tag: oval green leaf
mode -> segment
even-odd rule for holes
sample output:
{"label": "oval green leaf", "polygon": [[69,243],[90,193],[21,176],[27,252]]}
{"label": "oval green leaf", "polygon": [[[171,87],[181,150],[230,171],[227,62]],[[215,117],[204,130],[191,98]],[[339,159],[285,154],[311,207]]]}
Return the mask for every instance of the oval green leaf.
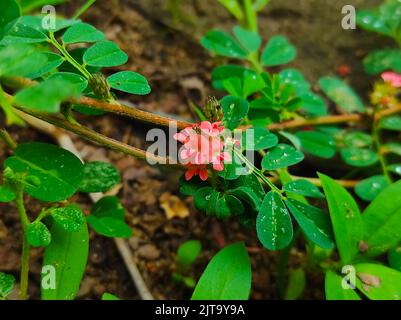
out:
{"label": "oval green leaf", "polygon": [[301,131],[296,133],[296,136],[300,139],[302,148],[305,152],[318,157],[327,159],[331,158],[335,155],[336,151],[336,144],[333,138],[328,134],[323,133],[315,131]]}
{"label": "oval green leaf", "polygon": [[69,205],[71,206],[56,208],[51,210],[51,215],[55,222],[57,224],[66,231],[71,232],[77,232],[81,227],[84,222],[85,218],[83,213],[80,208],[74,205]]}
{"label": "oval green leaf", "polygon": [[39,221],[32,223],[28,225],[27,232],[27,238],[29,243],[34,247],[44,247],[48,246],[51,242],[51,234],[46,225]]}
{"label": "oval green leaf", "polygon": [[344,162],[351,166],[358,167],[367,167],[376,164],[379,160],[378,154],[373,151],[374,150],[367,149],[363,149],[352,147],[351,148],[347,148],[341,149],[340,153],[342,158]]}
{"label": "oval green leaf", "polygon": [[243,242],[239,242],[228,246],[223,249],[216,254],[209,263],[196,286],[191,299],[194,300],[245,300],[249,298],[251,286],[251,266],[249,257],[245,246]]}
{"label": "oval green leaf", "polygon": [[201,43],[203,47],[215,54],[227,57],[239,59],[246,59],[248,54],[234,38],[228,33],[223,31],[217,30],[211,30],[201,39]]}
{"label": "oval green leaf", "polygon": [[88,193],[105,192],[115,185],[120,182],[120,174],[113,164],[102,162],[89,162],[84,165],[84,177],[80,184],[79,191]]}
{"label": "oval green leaf", "polygon": [[93,26],[89,24],[85,23],[77,23],[67,29],[62,37],[63,42],[66,44],[78,43],[87,42],[95,42],[103,40],[105,38],[104,34]]}
{"label": "oval green leaf", "polygon": [[283,36],[278,35],[270,38],[270,39],[266,46],[263,50],[261,58],[261,61],[264,66],[271,67],[280,65],[285,64],[290,62],[296,58],[297,52],[296,48],[291,44],[289,42],[287,38]]}
{"label": "oval green leaf", "polygon": [[288,167],[297,164],[302,161],[304,157],[303,153],[297,150],[291,146],[286,144],[279,144],[279,145],[270,150],[263,158],[262,163],[262,168],[266,170],[275,170]]}
{"label": "oval green leaf", "polygon": [[[88,258],[89,244],[89,238],[87,226],[85,220],[78,232],[70,232],[66,231],[57,224],[53,224],[51,229],[52,239],[51,244],[45,249],[43,264],[44,267],[49,266],[53,267],[49,269],[49,274],[42,272],[42,283],[46,283],[55,277],[55,287],[49,286],[41,286],[41,294],[42,300],[73,300],[78,292],[84,273]],[[55,273],[52,274],[54,268]]]}
{"label": "oval green leaf", "polygon": [[303,179],[297,179],[299,180],[294,180],[284,185],[283,188],[286,192],[294,193],[300,195],[315,198],[322,198],[326,197],[324,195],[317,187],[307,180]]}
{"label": "oval green leaf", "polygon": [[369,202],[375,199],[377,195],[381,192],[389,185],[388,181],[386,177],[382,175],[377,175],[360,181],[355,187],[355,193],[362,199]]}
{"label": "oval green leaf", "polygon": [[271,148],[277,145],[279,141],[277,135],[270,133],[268,129],[261,127],[256,127],[251,129],[247,129],[242,136],[242,147],[246,150],[262,150]]}
{"label": "oval green leaf", "polygon": [[107,81],[111,87],[111,88],[125,92],[138,95],[146,95],[150,93],[151,89],[145,77],[137,73],[130,71],[123,71],[114,74],[107,78]]}
{"label": "oval green leaf", "polygon": [[83,59],[84,63],[90,66],[99,67],[111,67],[118,66],[124,64],[128,61],[128,56],[120,49],[118,45],[113,42],[109,41],[102,41],[95,44],[86,50],[84,54]]}
{"label": "oval green leaf", "polygon": [[335,77],[324,77],[319,80],[319,85],[325,94],[341,108],[347,112],[364,112],[365,108],[363,102],[353,89],[340,79]]}
{"label": "oval green leaf", "polygon": [[5,166],[11,168],[14,172],[26,174],[28,176],[33,176],[39,178],[39,184],[32,185],[27,183],[25,186],[25,191],[35,198],[42,201],[53,202],[62,201],[67,199],[77,191],[83,176],[83,164],[75,155],[68,151],[53,145],[41,143],[25,143],[18,146],[14,151],[14,155],[5,161]]}
{"label": "oval green leaf", "polygon": [[401,224],[401,199],[400,195],[401,191],[401,180],[383,190],[366,209],[363,214],[364,236],[363,240],[368,248],[366,254],[372,257],[382,254],[396,245],[401,239],[401,234],[399,231],[399,227]]}
{"label": "oval green leaf", "polygon": [[282,199],[280,194],[270,191],[265,197],[261,206],[257,217],[256,226],[258,238],[265,248],[273,251],[283,249],[291,243],[293,236],[293,228],[291,219],[288,211]]}
{"label": "oval green leaf", "polygon": [[359,243],[362,238],[363,229],[360,211],[358,206],[353,198],[345,188],[340,185],[334,180],[327,176],[322,174],[318,174],[322,184],[327,200],[329,208],[330,216],[334,232],[336,243],[343,265],[351,263],[358,252],[358,247]]}
{"label": "oval green leaf", "polygon": [[318,208],[305,204],[294,199],[289,199],[285,201],[288,208],[298,223],[301,228],[308,239],[320,247],[329,250],[334,248],[334,241],[332,227],[331,229],[330,219],[328,215]]}
{"label": "oval green leaf", "polygon": [[370,263],[362,263],[355,266],[357,274],[357,280],[356,284],[358,289],[371,300],[401,300],[401,272],[395,270],[382,265]]}

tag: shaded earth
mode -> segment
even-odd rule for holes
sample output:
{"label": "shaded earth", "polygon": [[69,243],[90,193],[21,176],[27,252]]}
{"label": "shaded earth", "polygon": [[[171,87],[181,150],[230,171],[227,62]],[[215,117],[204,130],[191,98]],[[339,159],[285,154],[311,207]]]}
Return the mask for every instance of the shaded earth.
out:
{"label": "shaded earth", "polygon": [[[85,160],[111,160],[119,169],[123,177],[121,185],[112,192],[120,197],[127,211],[127,221],[134,229],[134,236],[128,240],[132,253],[151,292],[158,299],[188,299],[193,291],[172,279],[176,266],[176,252],[179,245],[190,239],[200,239],[203,248],[202,253],[187,275],[197,279],[212,256],[226,244],[241,240],[246,242],[251,258],[253,274],[252,299],[278,299],[277,286],[278,254],[262,249],[253,230],[244,229],[234,220],[219,222],[196,211],[190,198],[181,197],[178,192],[178,180],[181,173],[164,169],[150,167],[139,161],[92,145],[80,139],[73,137]],[[177,15],[170,12],[164,0],[113,0],[97,2],[82,18],[105,32],[108,38],[117,42],[130,58],[124,69],[138,72],[146,76],[152,87],[152,93],[145,97],[122,95],[121,98],[143,109],[161,114],[167,114],[191,120],[190,102],[201,105],[208,95],[218,94],[210,90],[210,72],[217,63],[198,44],[200,38],[209,28],[218,27],[228,29],[234,24],[233,19],[213,0],[199,0],[183,1],[182,12]],[[370,87],[369,79],[363,73],[361,60],[368,51],[387,44],[382,39],[359,30],[342,30],[341,25],[341,9],[343,5],[367,6],[374,5],[379,1],[273,0],[268,9],[260,15],[261,31],[265,40],[275,34],[285,34],[298,47],[298,59],[289,66],[299,68],[312,83],[316,83],[319,77],[335,73],[340,65],[345,64],[351,66],[351,73],[346,80],[364,94]],[[98,299],[105,290],[125,299],[139,299],[138,295],[121,258],[112,240],[91,234],[89,262],[78,298],[83,299]],[[18,216],[14,208],[7,205],[0,205],[0,270],[13,273],[18,278],[21,235]],[[145,148],[144,135],[148,128],[142,124],[110,115],[93,118],[82,116],[79,120],[93,129],[137,147]],[[35,299],[39,297],[39,282],[42,250],[32,250],[30,296]],[[303,299],[323,299],[323,274],[310,274]],[[48,138],[31,129],[13,127],[10,131],[17,142],[38,141],[52,142]],[[186,218],[168,218],[162,206],[167,201],[179,201],[181,205],[190,211]],[[300,241],[290,253],[290,267],[295,268],[306,264],[304,243]],[[27,198],[29,212],[34,216],[39,210],[39,204]],[[83,195],[75,199],[88,213],[90,200]],[[76,4],[60,8],[67,15],[72,13]],[[1,164],[8,153],[1,144],[0,155]]]}

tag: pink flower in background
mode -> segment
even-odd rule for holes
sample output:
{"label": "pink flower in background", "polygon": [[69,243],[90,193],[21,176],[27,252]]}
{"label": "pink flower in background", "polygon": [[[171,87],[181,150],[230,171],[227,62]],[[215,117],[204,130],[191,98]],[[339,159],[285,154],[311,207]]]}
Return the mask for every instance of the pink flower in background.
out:
{"label": "pink flower in background", "polygon": [[212,165],[214,170],[218,171],[222,171],[224,168],[223,160],[231,161],[231,157],[230,154],[224,151],[225,143],[223,139],[223,134],[225,129],[220,122],[210,123],[209,121],[205,121],[200,124],[188,127],[175,135],[174,138],[184,144],[180,151],[180,158],[185,161],[187,167],[187,171],[185,175],[186,180],[190,180],[193,176],[198,175],[204,182],[208,177],[208,173],[206,165]]}
{"label": "pink flower in background", "polygon": [[392,86],[397,88],[401,87],[401,74],[400,74],[393,72],[385,72],[381,74],[382,79],[387,82],[391,84]]}

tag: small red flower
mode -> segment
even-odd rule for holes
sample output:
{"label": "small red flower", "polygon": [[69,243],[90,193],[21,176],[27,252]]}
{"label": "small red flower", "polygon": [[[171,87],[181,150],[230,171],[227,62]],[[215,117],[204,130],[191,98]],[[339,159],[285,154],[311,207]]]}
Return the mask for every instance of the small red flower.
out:
{"label": "small red flower", "polygon": [[342,76],[340,77],[345,77],[349,75],[351,73],[351,69],[349,65],[343,64],[338,67],[336,71],[338,75]]}
{"label": "small red flower", "polygon": [[193,176],[198,175],[204,182],[208,177],[207,165],[212,165],[213,169],[217,171],[222,171],[224,167],[223,161],[231,161],[231,157],[230,154],[224,151],[225,143],[223,137],[224,131],[225,129],[221,122],[210,123],[209,121],[205,121],[197,125],[188,127],[175,135],[174,138],[184,144],[179,153],[180,158],[186,163],[187,169],[185,176],[186,180],[190,180]]}
{"label": "small red flower", "polygon": [[387,82],[391,84],[393,87],[400,88],[401,86],[401,74],[400,74],[393,72],[385,72],[381,74],[382,79]]}

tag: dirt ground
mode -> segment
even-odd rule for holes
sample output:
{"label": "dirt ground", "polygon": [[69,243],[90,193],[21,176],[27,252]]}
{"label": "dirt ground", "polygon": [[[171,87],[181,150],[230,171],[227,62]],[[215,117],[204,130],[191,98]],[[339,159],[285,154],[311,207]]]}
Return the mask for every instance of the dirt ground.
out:
{"label": "dirt ground", "polygon": [[[192,291],[171,279],[175,266],[175,257],[178,246],[186,240],[199,239],[203,247],[202,253],[189,274],[198,278],[210,258],[225,244],[241,240],[245,241],[251,255],[253,276],[252,299],[277,299],[276,280],[279,254],[262,249],[253,230],[244,229],[234,220],[219,222],[195,211],[191,199],[178,195],[178,178],[181,173],[150,167],[144,163],[98,147],[74,137],[77,146],[86,160],[111,159],[120,170],[123,178],[120,187],[115,190],[127,210],[127,221],[134,229],[134,236],[128,241],[134,257],[149,288],[156,299],[188,299]],[[109,39],[116,41],[131,58],[123,69],[136,71],[146,76],[152,87],[152,93],[145,97],[124,95],[120,97],[148,111],[190,119],[189,101],[200,105],[208,95],[217,94],[210,89],[210,72],[217,61],[210,57],[199,45],[198,40],[205,31],[215,27],[230,28],[235,21],[213,0],[183,0],[182,15],[174,17],[168,9],[164,0],[99,0],[82,18],[104,31]],[[362,69],[361,59],[368,51],[386,44],[382,39],[359,30],[341,30],[341,7],[346,4],[370,6],[380,1],[324,0],[273,0],[268,9],[261,14],[261,31],[265,39],[275,34],[285,34],[298,47],[298,59],[289,66],[299,68],[309,80],[315,83],[321,75],[335,74],[338,67],[343,64],[351,66],[351,73],[347,80],[362,93],[371,86]],[[105,290],[125,299],[139,299],[136,290],[112,240],[91,234],[89,262],[78,299],[98,299]],[[13,208],[7,205],[0,205],[0,270],[13,273],[18,279],[21,233],[17,214]],[[81,121],[97,131],[135,146],[144,148],[143,136],[148,128],[141,124],[109,115],[94,118],[82,117]],[[168,219],[161,204],[177,195],[190,212],[189,217]],[[41,261],[41,250],[32,250],[30,297],[39,298],[39,277]],[[308,278],[308,286],[303,299],[323,299],[323,288],[322,275],[314,274]],[[35,141],[50,141],[48,137],[42,135],[29,128],[15,128],[10,129],[17,142]],[[301,266],[305,261],[303,241],[291,251],[290,267]],[[76,199],[88,212],[90,205],[88,197],[80,196]],[[38,212],[38,204],[29,200],[29,212],[33,215]],[[60,8],[66,15],[73,11],[74,7],[70,4]],[[1,164],[7,155],[2,147],[0,153]]]}

